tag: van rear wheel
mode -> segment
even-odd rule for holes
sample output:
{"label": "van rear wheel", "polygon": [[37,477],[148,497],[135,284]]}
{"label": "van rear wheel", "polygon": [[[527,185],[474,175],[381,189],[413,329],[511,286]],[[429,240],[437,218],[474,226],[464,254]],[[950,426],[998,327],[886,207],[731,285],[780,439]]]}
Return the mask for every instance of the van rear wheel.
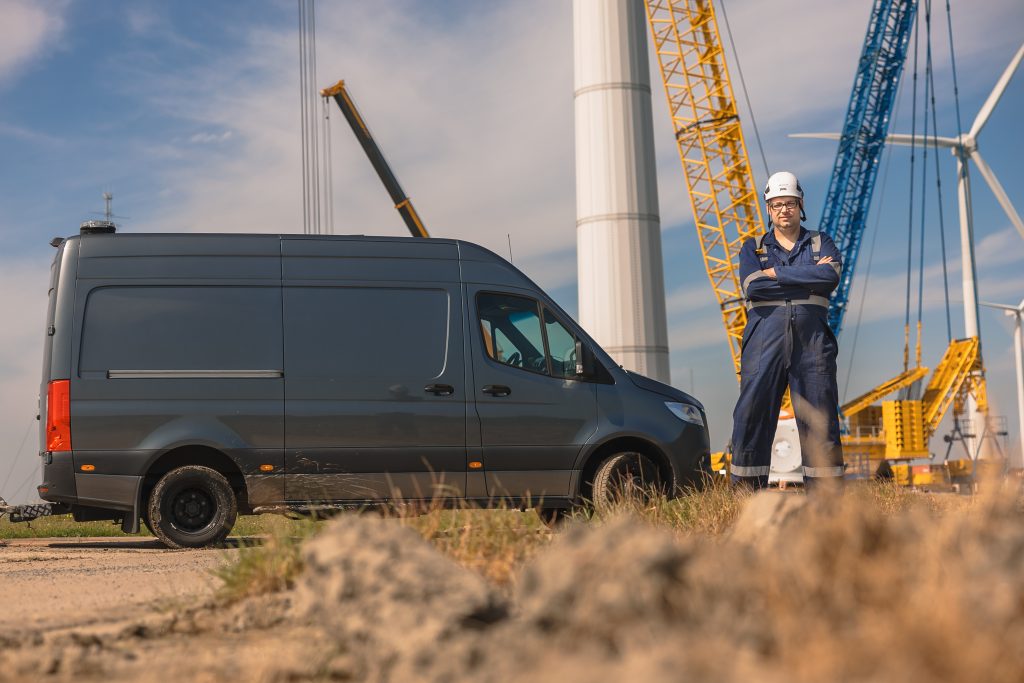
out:
{"label": "van rear wheel", "polygon": [[170,471],[159,480],[151,493],[147,509],[148,526],[157,538],[170,548],[198,548],[220,543],[227,537],[235,522],[237,515],[237,499],[226,478],[215,470],[200,466],[183,466]]}
{"label": "van rear wheel", "polygon": [[592,485],[592,503],[596,513],[605,514],[612,512],[617,505],[634,501],[642,504],[650,500],[651,496],[664,490],[658,466],[649,457],[637,452],[622,452],[610,456],[601,463],[595,473]]}

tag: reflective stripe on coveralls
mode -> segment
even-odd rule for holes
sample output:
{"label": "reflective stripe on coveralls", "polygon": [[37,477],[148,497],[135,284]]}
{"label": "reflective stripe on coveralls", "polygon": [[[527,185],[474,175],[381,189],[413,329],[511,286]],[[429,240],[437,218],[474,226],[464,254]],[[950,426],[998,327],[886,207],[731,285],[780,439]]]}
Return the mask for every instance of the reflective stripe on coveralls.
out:
{"label": "reflective stripe on coveralls", "polygon": [[[804,466],[802,469],[804,477],[838,477],[844,475],[844,467],[840,466],[822,467],[812,467]],[[770,474],[770,466],[746,466],[732,465],[730,468],[730,473],[740,477],[749,477],[766,476]]]}
{"label": "reflective stripe on coveralls", "polygon": [[803,466],[803,473],[805,477],[839,477],[843,476],[845,468],[842,466],[820,467],[813,467]]}
{"label": "reflective stripe on coveralls", "polygon": [[770,472],[770,466],[748,466],[730,465],[730,473],[737,476],[744,477],[767,476]]}

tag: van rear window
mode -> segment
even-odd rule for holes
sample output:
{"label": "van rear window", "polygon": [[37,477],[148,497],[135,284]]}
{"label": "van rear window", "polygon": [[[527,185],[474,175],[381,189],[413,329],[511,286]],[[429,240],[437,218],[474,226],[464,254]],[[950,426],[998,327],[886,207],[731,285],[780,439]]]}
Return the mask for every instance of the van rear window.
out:
{"label": "van rear window", "polygon": [[112,370],[269,370],[282,368],[280,289],[275,287],[246,287],[114,286],[91,290],[86,305],[78,367],[81,373],[106,372]]}

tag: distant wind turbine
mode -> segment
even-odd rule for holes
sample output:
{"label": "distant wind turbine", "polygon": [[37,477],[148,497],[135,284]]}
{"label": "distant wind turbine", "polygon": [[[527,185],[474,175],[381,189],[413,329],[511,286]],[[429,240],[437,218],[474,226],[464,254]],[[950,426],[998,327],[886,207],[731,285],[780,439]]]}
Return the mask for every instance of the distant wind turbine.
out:
{"label": "distant wind turbine", "polygon": [[[1024,299],[1016,306],[993,303],[979,302],[984,306],[1003,310],[1005,315],[1015,318],[1014,345],[1014,353],[1016,370],[1018,415],[1018,424],[1021,454],[1021,458],[1024,459],[1024,360],[1024,340],[1022,340],[1022,317],[1024,317]],[[1023,459],[1020,466],[1024,467]]]}

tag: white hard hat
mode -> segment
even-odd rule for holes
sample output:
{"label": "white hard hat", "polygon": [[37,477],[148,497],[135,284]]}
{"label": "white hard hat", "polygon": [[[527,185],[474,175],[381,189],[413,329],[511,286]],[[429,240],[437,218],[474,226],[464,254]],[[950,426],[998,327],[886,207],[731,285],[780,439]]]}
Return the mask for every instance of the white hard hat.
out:
{"label": "white hard hat", "polygon": [[770,177],[764,191],[764,200],[767,202],[774,198],[783,196],[794,197],[803,200],[804,194],[797,178],[793,173],[786,171],[773,173]]}

